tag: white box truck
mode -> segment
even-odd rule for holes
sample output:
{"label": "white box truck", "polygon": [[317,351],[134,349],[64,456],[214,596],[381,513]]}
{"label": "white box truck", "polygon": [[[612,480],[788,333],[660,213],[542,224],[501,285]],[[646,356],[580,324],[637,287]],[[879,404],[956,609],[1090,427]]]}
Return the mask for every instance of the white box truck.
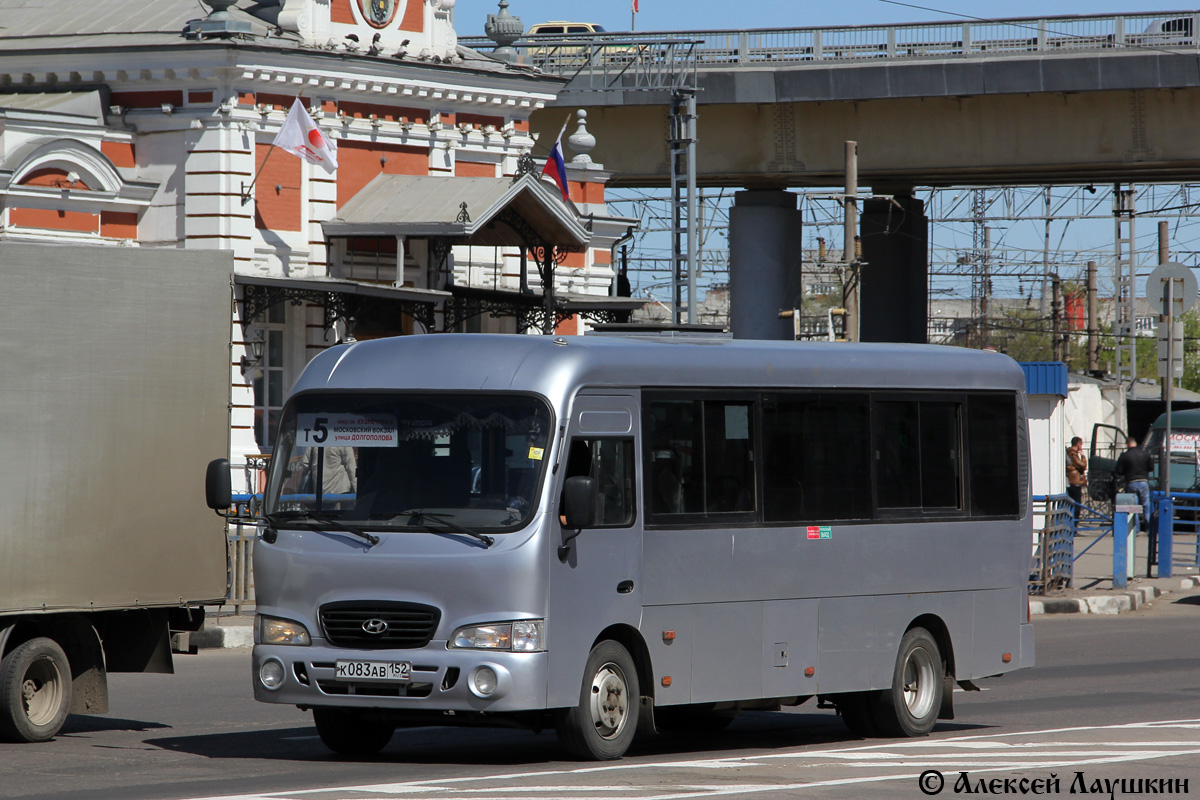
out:
{"label": "white box truck", "polygon": [[224,523],[207,508],[198,484],[213,450],[228,448],[232,257],[230,253],[0,242],[4,308],[0,316],[0,641],[0,740],[32,742],[54,737],[70,713],[107,713],[107,672],[172,672],[172,641],[186,648],[186,632],[200,628],[204,604],[221,602],[227,593]]}

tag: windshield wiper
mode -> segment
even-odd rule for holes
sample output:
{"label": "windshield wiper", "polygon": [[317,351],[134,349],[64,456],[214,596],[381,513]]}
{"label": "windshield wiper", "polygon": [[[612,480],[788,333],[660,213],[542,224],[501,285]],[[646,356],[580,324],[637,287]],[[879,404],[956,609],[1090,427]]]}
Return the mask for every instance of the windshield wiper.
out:
{"label": "windshield wiper", "polygon": [[420,509],[413,509],[400,512],[397,517],[409,516],[408,525],[413,526],[432,521],[444,527],[445,529],[471,537],[483,543],[490,548],[494,543],[494,538],[468,529],[449,520],[442,514],[427,512]]}
{"label": "windshield wiper", "polygon": [[267,515],[267,519],[274,524],[278,524],[278,520],[287,519],[295,519],[303,517],[307,517],[317,522],[354,535],[366,541],[373,546],[380,542],[380,537],[351,526],[317,512],[305,510],[306,511],[279,512]]}

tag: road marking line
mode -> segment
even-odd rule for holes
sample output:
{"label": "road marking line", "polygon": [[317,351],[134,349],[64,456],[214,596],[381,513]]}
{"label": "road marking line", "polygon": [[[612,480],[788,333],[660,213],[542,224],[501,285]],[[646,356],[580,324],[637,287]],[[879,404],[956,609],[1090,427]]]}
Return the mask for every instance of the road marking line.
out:
{"label": "road marking line", "polygon": [[[573,800],[612,800],[619,791],[632,800],[686,800],[737,795],[749,796],[772,792],[796,792],[820,788],[918,779],[920,772],[846,777],[808,783],[778,784],[728,784],[721,786],[675,785],[665,794],[651,786],[566,786],[510,785],[521,780],[569,776],[576,777],[624,771],[686,769],[729,770],[776,764],[783,760],[824,761],[810,766],[838,765],[858,769],[927,769],[931,763],[952,763],[958,771],[991,772],[1121,763],[1200,755],[1200,741],[1139,742],[1000,742],[1002,738],[1051,736],[1063,733],[1132,731],[1152,729],[1200,730],[1200,719],[1186,719],[970,735],[957,738],[893,742],[824,750],[808,750],[727,758],[607,764],[601,766],[468,777],[440,778],[406,782],[285,791],[264,794],[212,797],[205,800],[302,800],[314,795],[362,800],[372,797],[433,796],[440,800],[478,800],[489,795],[509,797],[518,792],[528,795],[553,794]],[[461,784],[489,782],[510,784],[475,789]],[[971,753],[919,753],[914,750],[937,750],[943,748]],[[1124,748],[1123,753],[1097,754],[1096,748]],[[1089,748],[1085,751],[1063,749],[1074,747]],[[964,763],[963,756],[976,760]]]}

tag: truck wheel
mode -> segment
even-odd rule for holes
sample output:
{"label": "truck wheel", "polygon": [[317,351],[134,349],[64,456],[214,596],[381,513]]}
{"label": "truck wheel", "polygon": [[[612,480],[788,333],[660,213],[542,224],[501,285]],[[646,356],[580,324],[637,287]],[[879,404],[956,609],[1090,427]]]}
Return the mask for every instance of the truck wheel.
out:
{"label": "truck wheel", "polygon": [[556,731],[561,744],[573,755],[590,760],[612,760],[622,757],[633,740],[636,731],[640,706],[640,693],[636,668],[626,649],[617,642],[607,640],[595,645],[588,657],[578,706],[560,712],[556,724]]}
{"label": "truck wheel", "polygon": [[355,756],[364,756],[377,754],[388,744],[394,732],[394,728],[388,725],[364,719],[360,713],[354,711],[328,708],[313,708],[314,719],[320,738],[329,749],[339,754]]}
{"label": "truck wheel", "polygon": [[0,737],[10,741],[36,742],[49,740],[57,734],[66,720],[71,698],[71,674],[68,660],[62,648],[51,639],[42,637],[30,640],[13,649],[0,663]]}
{"label": "truck wheel", "polygon": [[900,643],[891,688],[877,693],[873,710],[875,722],[884,736],[901,737],[925,736],[931,731],[938,717],[942,699],[945,671],[937,643],[929,632],[922,628],[913,628],[906,632]]}

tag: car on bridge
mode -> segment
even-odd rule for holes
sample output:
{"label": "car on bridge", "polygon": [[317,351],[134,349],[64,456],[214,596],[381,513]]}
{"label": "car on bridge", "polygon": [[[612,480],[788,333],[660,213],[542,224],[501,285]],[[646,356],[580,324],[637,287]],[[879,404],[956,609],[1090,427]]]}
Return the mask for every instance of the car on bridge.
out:
{"label": "car on bridge", "polygon": [[587,35],[608,32],[599,24],[559,21],[534,24],[525,35],[530,36],[546,35],[544,36],[556,35],[560,36],[567,35]]}
{"label": "car on bridge", "polygon": [[593,44],[593,40],[599,35],[608,33],[602,25],[588,22],[551,21],[532,25],[525,36],[545,42],[528,49],[527,54],[531,64],[540,67],[550,66],[559,67],[580,67],[590,64],[620,64],[630,62],[633,50],[628,44],[610,46]]}

